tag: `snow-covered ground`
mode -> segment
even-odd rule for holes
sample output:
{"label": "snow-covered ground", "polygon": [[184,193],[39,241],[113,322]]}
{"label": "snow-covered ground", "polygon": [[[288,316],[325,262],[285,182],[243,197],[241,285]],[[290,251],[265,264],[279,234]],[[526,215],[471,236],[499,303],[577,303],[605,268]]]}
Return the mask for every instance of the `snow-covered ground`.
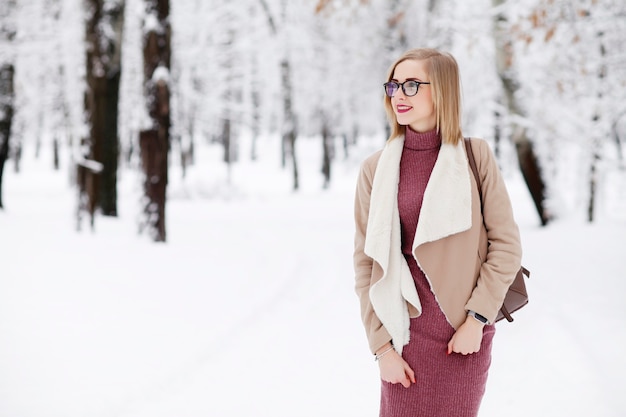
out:
{"label": "snow-covered ground", "polygon": [[[44,154],[38,161],[26,155],[20,175],[5,168],[5,210],[0,212],[0,417],[201,417],[211,416],[298,417],[377,417],[379,389],[377,366],[367,348],[353,288],[352,255],[352,201],[357,162],[336,168],[331,189],[322,192],[317,157],[306,158],[301,165],[302,191],[291,194],[289,172],[279,170],[275,158],[262,154],[263,164],[242,163],[232,168],[232,186],[225,186],[225,173],[218,156],[195,166],[184,183],[177,170],[173,170],[167,212],[168,244],[154,244],[136,233],[138,182],[131,170],[121,172],[119,219],[96,218],[96,233],[74,231],[74,190],[70,188],[68,170],[51,171],[51,158]],[[626,306],[626,217],[607,206],[601,220],[591,226],[573,215],[544,228],[539,227],[519,175],[510,175],[507,179],[522,233],[525,265],[531,270],[529,306],[517,314],[515,323],[499,323],[488,387],[480,417],[510,416],[619,417],[626,415],[626,357],[624,353]],[[319,142],[300,141],[299,155],[318,155]]]}

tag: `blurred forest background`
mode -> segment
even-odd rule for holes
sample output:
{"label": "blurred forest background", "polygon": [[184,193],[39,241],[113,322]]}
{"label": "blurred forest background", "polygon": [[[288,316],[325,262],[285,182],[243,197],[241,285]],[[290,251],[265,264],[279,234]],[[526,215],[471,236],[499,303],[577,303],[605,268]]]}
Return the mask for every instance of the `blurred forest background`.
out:
{"label": "blurred forest background", "polygon": [[[434,47],[453,53],[462,71],[465,134],[488,139],[505,169],[520,169],[535,203],[539,223],[544,225],[567,212],[578,210],[581,222],[597,220],[599,210],[612,196],[602,188],[606,181],[626,176],[624,149],[626,141],[626,2],[619,0],[236,0],[1,0],[0,5],[0,208],[12,202],[2,200],[2,172],[7,169],[20,170],[20,161],[26,151],[38,155],[42,147],[53,148],[51,168],[70,171],[77,191],[76,212],[78,229],[85,219],[117,215],[117,183],[120,170],[129,169],[143,174],[142,227],[156,241],[166,241],[165,218],[169,166],[181,166],[183,175],[190,169],[203,170],[198,148],[220,146],[223,150],[222,163],[231,168],[243,159],[255,160],[268,137],[279,137],[276,151],[295,191],[302,175],[321,175],[321,187],[332,187],[333,172],[363,140],[383,145],[387,129],[382,103],[384,77],[389,64],[407,48]],[[318,141],[322,154],[318,173],[300,173],[298,141]],[[240,147],[242,137],[251,138],[252,147]]]}

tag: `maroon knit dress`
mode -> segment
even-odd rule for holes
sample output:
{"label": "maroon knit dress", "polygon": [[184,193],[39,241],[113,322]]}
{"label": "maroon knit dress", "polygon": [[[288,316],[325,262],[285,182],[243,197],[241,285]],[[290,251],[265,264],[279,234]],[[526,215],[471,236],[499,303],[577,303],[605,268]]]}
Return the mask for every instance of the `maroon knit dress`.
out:
{"label": "maroon knit dress", "polygon": [[382,383],[380,417],[476,417],[484,393],[491,356],[492,339],[495,332],[494,325],[485,326],[480,352],[466,356],[454,353],[447,355],[447,345],[455,331],[447,320],[431,290],[429,282],[413,257],[411,251],[425,188],[437,158],[441,141],[436,131],[417,133],[407,128],[403,152],[400,164],[400,176],[398,192],[398,203],[402,232],[402,250],[413,276],[423,309],[419,317],[410,320],[410,341],[403,349],[403,357],[415,372],[416,382],[407,389],[400,384]]}

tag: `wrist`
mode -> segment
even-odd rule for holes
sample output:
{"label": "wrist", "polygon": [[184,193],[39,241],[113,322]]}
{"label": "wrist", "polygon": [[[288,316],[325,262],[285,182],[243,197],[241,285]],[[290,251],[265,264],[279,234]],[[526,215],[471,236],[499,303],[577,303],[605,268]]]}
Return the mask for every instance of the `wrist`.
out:
{"label": "wrist", "polygon": [[375,351],[374,355],[376,355],[380,354],[385,351],[389,348],[393,346],[391,342],[387,342],[387,343],[383,345]]}
{"label": "wrist", "polygon": [[394,349],[392,343],[388,343],[385,345],[380,349],[376,351],[375,357],[375,361],[378,361],[386,355],[393,351]]}

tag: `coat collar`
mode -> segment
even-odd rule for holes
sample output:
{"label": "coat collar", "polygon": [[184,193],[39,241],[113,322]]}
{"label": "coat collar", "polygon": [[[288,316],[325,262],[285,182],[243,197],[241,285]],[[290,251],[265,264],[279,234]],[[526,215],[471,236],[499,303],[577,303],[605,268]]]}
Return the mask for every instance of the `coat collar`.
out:
{"label": "coat collar", "polygon": [[[467,159],[463,143],[461,140],[457,145],[442,144],[441,148],[425,190],[420,215],[413,245],[413,250],[425,243],[441,239],[447,236],[467,230],[471,227],[471,185]],[[387,253],[390,242],[391,229],[396,226],[393,221],[394,213],[397,209],[397,193],[400,164],[404,141],[404,135],[387,142],[382,152],[378,162],[372,188],[365,249],[382,254]]]}

